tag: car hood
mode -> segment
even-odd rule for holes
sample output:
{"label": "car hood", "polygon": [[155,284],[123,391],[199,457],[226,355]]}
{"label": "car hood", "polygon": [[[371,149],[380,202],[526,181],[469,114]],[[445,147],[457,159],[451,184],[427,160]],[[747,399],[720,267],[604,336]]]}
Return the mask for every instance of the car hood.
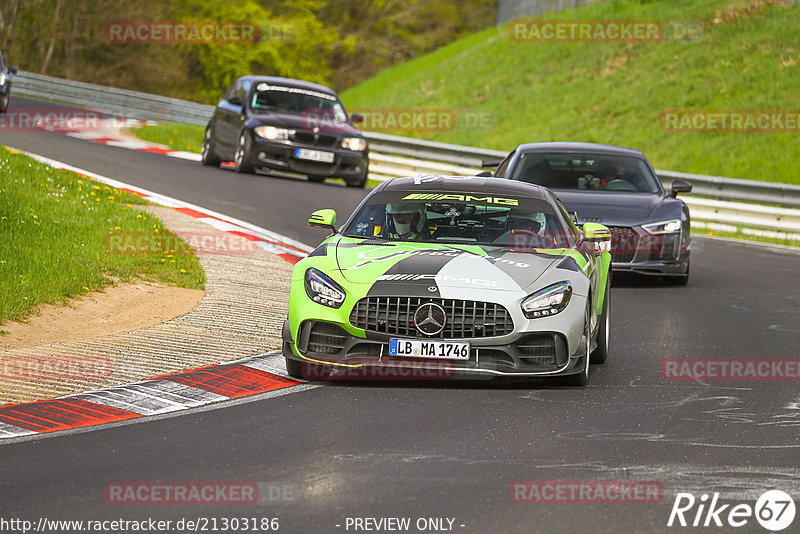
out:
{"label": "car hood", "polygon": [[251,126],[268,125],[298,130],[313,131],[315,127],[319,127],[319,132],[346,135],[362,135],[360,130],[348,123],[343,123],[334,121],[329,118],[285,113],[270,111],[263,113],[251,113]]}
{"label": "car hood", "polygon": [[561,249],[532,253],[513,252],[501,247],[464,245],[452,245],[409,243],[388,244],[384,242],[364,240],[343,237],[337,241],[328,242],[329,252],[335,254],[338,268],[344,279],[353,284],[369,284],[368,296],[421,296],[468,299],[485,299],[488,294],[500,291],[509,291],[526,294],[544,274],[555,268],[556,262],[565,252]]}
{"label": "car hood", "polygon": [[569,212],[578,212],[579,222],[597,222],[607,226],[635,226],[658,219],[679,218],[681,210],[681,201],[671,197],[659,194],[640,193],[561,190],[555,190],[555,192]]}

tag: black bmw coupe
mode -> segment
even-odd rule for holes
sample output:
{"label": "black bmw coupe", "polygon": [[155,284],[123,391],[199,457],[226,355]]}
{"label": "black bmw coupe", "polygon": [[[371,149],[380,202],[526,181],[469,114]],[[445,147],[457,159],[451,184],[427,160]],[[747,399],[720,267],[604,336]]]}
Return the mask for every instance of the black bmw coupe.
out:
{"label": "black bmw coupe", "polygon": [[608,145],[587,143],[532,143],[520,145],[497,166],[494,176],[545,186],[553,190],[568,210],[576,215],[579,223],[591,222],[600,223],[608,227],[612,234],[612,266],[613,270],[660,276],[670,283],[683,285],[688,282],[690,266],[690,216],[688,207],[676,195],[692,191],[691,183],[681,180],[673,180],[670,192],[665,191],[653,168],[643,154],[638,150]]}

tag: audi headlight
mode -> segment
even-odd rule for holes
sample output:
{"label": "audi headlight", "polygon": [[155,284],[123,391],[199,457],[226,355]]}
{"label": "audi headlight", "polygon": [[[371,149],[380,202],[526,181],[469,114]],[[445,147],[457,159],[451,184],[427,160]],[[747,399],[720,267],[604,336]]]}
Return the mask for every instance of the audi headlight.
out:
{"label": "audi headlight", "polygon": [[338,284],[320,271],[310,267],[306,272],[305,277],[305,289],[308,296],[315,302],[333,308],[340,308],[346,297],[346,293]]}
{"label": "audi headlight", "polygon": [[659,234],[680,232],[682,226],[680,218],[671,220],[664,221],[642,225],[642,228],[650,234]]}
{"label": "audi headlight", "polygon": [[0,72],[0,85],[4,85],[6,83],[7,77],[5,72]]}
{"label": "audi headlight", "polygon": [[278,128],[273,126],[257,126],[254,130],[257,135],[265,139],[272,140],[287,140],[291,132],[290,130],[282,128]]}
{"label": "audi headlight", "polygon": [[357,137],[343,138],[341,142],[341,147],[354,151],[363,151],[366,147],[366,142],[364,139]]}
{"label": "audi headlight", "polygon": [[567,281],[562,281],[551,285],[536,292],[525,299],[521,305],[523,312],[528,319],[537,318],[549,316],[557,314],[567,306],[572,294],[572,287]]}

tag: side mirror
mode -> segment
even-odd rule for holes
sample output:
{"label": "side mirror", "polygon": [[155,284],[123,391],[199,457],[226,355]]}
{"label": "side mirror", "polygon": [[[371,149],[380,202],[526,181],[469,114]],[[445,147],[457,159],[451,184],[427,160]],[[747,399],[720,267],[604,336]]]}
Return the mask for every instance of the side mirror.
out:
{"label": "side mirror", "polygon": [[12,74],[15,75],[18,73],[18,69],[15,67],[12,66],[8,67],[7,71]]}
{"label": "side mirror", "polygon": [[474,176],[479,177],[491,177],[492,175],[492,173],[488,171],[481,171]]}
{"label": "side mirror", "polygon": [[577,211],[574,211],[570,213],[570,216],[572,220],[575,225],[580,225]]}
{"label": "side mirror", "polygon": [[329,229],[335,234],[337,230],[335,226],[336,214],[335,210],[331,209],[322,209],[324,210],[319,210],[312,213],[308,221],[309,225],[313,227],[317,227]]}
{"label": "side mirror", "polygon": [[583,242],[592,245],[593,252],[600,255],[605,250],[610,250],[611,240],[612,236],[608,228],[602,224],[594,223],[585,223],[583,226],[584,237]]}
{"label": "side mirror", "polygon": [[235,97],[231,97],[228,101],[231,105],[237,106],[241,106],[243,104],[242,100],[237,96],[233,96]]}
{"label": "side mirror", "polygon": [[611,233],[607,227],[598,223],[585,223],[583,226],[583,230],[586,241],[595,242],[599,242],[606,241],[611,239]]}
{"label": "side mirror", "polygon": [[363,115],[362,115],[358,113],[353,113],[350,117],[350,122],[353,123],[363,123],[364,119]]}
{"label": "side mirror", "polygon": [[482,168],[495,168],[499,166],[504,160],[500,159],[491,159],[487,160],[482,160],[481,165]]}
{"label": "side mirror", "polygon": [[671,188],[671,196],[676,198],[679,193],[687,193],[691,192],[693,187],[691,183],[685,180],[680,179],[676,179],[672,181]]}

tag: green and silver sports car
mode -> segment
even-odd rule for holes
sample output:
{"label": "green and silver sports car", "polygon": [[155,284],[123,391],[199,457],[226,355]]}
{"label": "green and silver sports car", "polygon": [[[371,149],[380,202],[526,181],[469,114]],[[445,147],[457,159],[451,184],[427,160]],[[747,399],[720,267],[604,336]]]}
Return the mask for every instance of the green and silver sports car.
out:
{"label": "green and silver sports car", "polygon": [[333,234],[293,268],[289,313],[283,329],[283,350],[289,375],[307,378],[378,378],[435,379],[504,376],[544,377],[559,376],[565,384],[582,385],[588,382],[589,362],[602,363],[607,359],[609,338],[610,234],[605,226],[589,222],[578,228],[557,197],[545,187],[494,178],[435,176],[419,176],[389,180],[370,192],[343,226],[336,227],[334,210],[313,212],[308,224],[329,229]]}

